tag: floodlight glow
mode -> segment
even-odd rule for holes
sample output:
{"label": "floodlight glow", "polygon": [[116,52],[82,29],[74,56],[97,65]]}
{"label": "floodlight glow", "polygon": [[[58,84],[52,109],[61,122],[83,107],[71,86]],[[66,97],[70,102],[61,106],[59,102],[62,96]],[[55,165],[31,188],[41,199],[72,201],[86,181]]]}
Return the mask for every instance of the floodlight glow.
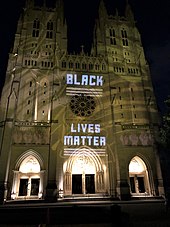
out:
{"label": "floodlight glow", "polygon": [[23,173],[29,173],[31,172],[36,173],[40,172],[40,166],[36,158],[32,156],[27,157],[22,163],[21,163],[19,171]]}
{"label": "floodlight glow", "polygon": [[82,155],[82,156],[76,158],[74,161],[72,168],[72,174],[79,174],[77,173],[81,174],[79,173],[84,174],[82,173],[87,174],[95,174],[95,167],[93,162],[92,164],[92,161],[86,156]]}
{"label": "floodlight glow", "polygon": [[145,167],[141,160],[136,159],[138,158],[133,158],[130,163],[129,166],[129,172],[131,173],[135,172],[133,173],[140,173],[144,171],[145,171]]}

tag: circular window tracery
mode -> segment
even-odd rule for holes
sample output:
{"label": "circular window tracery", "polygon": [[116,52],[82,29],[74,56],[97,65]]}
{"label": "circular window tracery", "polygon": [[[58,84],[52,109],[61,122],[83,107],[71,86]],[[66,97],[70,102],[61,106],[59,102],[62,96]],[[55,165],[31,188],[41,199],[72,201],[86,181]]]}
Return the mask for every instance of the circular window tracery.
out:
{"label": "circular window tracery", "polygon": [[70,103],[70,107],[73,113],[78,116],[83,117],[89,116],[94,112],[96,105],[95,101],[93,97],[89,96],[79,95],[81,96],[75,95],[77,96],[72,97]]}

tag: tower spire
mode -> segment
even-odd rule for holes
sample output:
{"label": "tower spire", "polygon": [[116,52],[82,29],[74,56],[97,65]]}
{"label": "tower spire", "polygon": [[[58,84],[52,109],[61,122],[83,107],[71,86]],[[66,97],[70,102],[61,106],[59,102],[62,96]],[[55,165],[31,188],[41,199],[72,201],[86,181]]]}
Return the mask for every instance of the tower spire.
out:
{"label": "tower spire", "polygon": [[99,9],[99,18],[106,18],[107,16],[107,11],[103,0],[100,0]]}
{"label": "tower spire", "polygon": [[63,0],[58,0],[60,1],[56,1],[56,8],[60,9],[60,13],[59,14],[61,22],[64,23],[64,5]]}
{"label": "tower spire", "polygon": [[126,0],[126,5],[125,12],[125,16],[132,22],[134,22],[134,15],[132,11],[131,7],[128,1],[129,0]]}

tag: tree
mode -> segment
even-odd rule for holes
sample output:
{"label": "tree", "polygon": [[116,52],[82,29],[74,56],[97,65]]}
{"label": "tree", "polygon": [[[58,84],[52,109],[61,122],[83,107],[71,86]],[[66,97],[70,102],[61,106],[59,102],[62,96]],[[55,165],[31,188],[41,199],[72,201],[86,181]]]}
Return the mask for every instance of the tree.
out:
{"label": "tree", "polygon": [[167,107],[167,112],[163,117],[161,130],[160,128],[160,139],[161,145],[165,148],[169,150],[170,148],[170,96],[168,96],[168,98],[165,102],[165,103]]}
{"label": "tree", "polygon": [[165,115],[163,116],[162,121],[162,125],[160,129],[160,140],[158,144],[159,150],[159,154],[161,162],[163,177],[164,181],[165,195],[167,200],[170,201],[170,163],[170,97],[169,95],[167,99],[165,102],[167,109],[167,111]]}

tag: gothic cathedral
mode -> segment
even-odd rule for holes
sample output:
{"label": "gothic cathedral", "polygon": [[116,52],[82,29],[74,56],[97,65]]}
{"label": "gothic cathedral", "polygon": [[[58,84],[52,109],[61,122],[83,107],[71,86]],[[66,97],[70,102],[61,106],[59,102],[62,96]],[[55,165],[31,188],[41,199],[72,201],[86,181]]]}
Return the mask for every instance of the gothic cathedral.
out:
{"label": "gothic cathedral", "polygon": [[42,1],[27,0],[23,12],[19,19],[15,35],[14,44],[9,57],[5,82],[1,97],[0,124],[0,201],[30,199],[42,199],[53,201],[58,199],[88,197],[92,198],[101,197],[124,200],[145,196],[152,197],[164,195],[164,191],[159,159],[155,140],[158,135],[159,116],[153,91],[149,67],[146,60],[139,32],[136,26],[133,14],[130,5],[126,4],[124,16],[120,16],[117,11],[114,16],[108,14],[103,0],[99,3],[98,17],[95,24],[93,42],[90,54],[86,54],[82,51],[78,54],[69,54],[67,50],[67,25],[64,15],[63,0],[56,1],[52,6],[48,6],[45,0],[42,5],[37,3]]}

